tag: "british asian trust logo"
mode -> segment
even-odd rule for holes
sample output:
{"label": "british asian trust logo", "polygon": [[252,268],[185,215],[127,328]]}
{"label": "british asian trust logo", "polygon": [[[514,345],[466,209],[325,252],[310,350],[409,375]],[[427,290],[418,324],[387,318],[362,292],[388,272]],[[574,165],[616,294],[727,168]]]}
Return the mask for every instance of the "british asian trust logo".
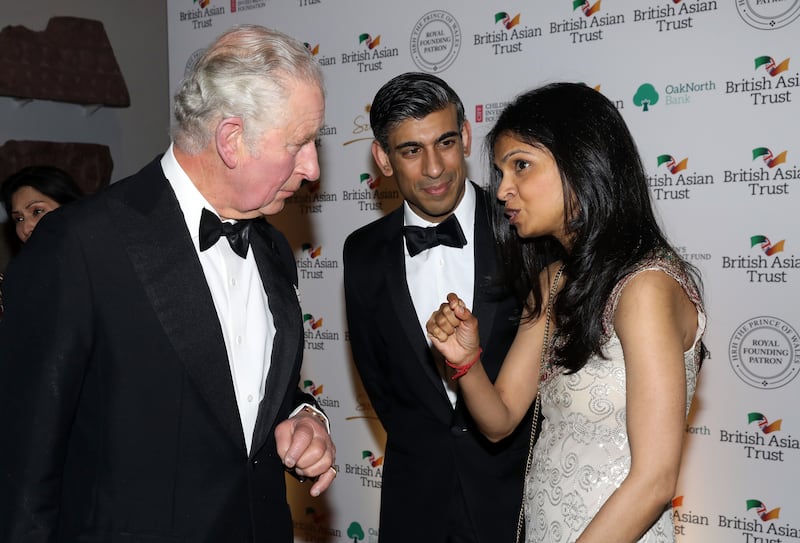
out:
{"label": "british asian trust logo", "polygon": [[326,409],[331,408],[340,408],[340,401],[327,395],[323,395],[324,388],[324,384],[316,384],[312,379],[305,379],[303,382],[303,391],[312,395],[320,406],[321,407]]}
{"label": "british asian trust logo", "polygon": [[790,56],[780,61],[768,55],[762,55],[754,58],[751,69],[757,74],[746,77],[741,77],[737,80],[729,80],[725,82],[725,95],[742,95],[748,97],[750,105],[755,107],[791,103],[794,97],[794,92],[800,85],[800,72],[790,70]]}
{"label": "british asian trust logo", "polygon": [[473,46],[486,46],[493,55],[503,55],[523,52],[526,40],[542,37],[543,32],[540,26],[531,27],[522,23],[522,17],[519,12],[513,15],[501,10],[493,15],[493,25],[491,29],[482,33],[474,33],[473,38]]}
{"label": "british asian trust logo", "polygon": [[188,9],[179,11],[178,14],[179,21],[190,23],[192,30],[198,30],[213,27],[214,17],[224,16],[227,12],[225,7],[212,4],[211,0],[191,0],[191,4],[188,0],[184,0],[185,4],[192,6]]}
{"label": "british asian trust logo", "polygon": [[355,463],[344,463],[344,473],[357,478],[362,487],[380,489],[382,481],[382,469],[384,457],[377,455],[370,450],[362,450],[359,462]]}
{"label": "british asian trust logo", "polygon": [[583,44],[595,42],[606,38],[605,31],[611,27],[625,23],[625,17],[623,13],[611,14],[606,14],[601,11],[601,0],[596,0],[592,2],[588,0],[561,0],[564,6],[571,5],[573,13],[572,17],[550,22],[549,29],[549,34],[564,34],[572,44]]}
{"label": "british asian trust logo", "polygon": [[728,515],[718,514],[717,527],[732,530],[745,537],[741,541],[752,543],[786,543],[786,537],[800,539],[800,530],[790,522],[785,521],[785,518],[791,518],[798,519],[798,513],[782,515],[786,517],[782,519],[781,507],[775,507],[767,506],[766,502],[756,498],[748,498],[742,500],[742,513]]}
{"label": "british asian trust logo", "polygon": [[357,35],[357,48],[350,52],[345,52],[340,54],[341,65],[350,65],[354,67],[358,73],[367,73],[381,71],[388,67],[383,63],[389,59],[395,58],[399,56],[399,49],[396,47],[390,47],[386,46],[381,43],[382,36],[379,34],[373,34],[364,32]]}
{"label": "british asian trust logo", "polygon": [[687,200],[692,197],[696,188],[702,186],[714,185],[714,175],[699,173],[695,171],[688,171],[689,157],[678,159],[669,154],[657,155],[656,163],[658,170],[657,174],[648,175],[648,184],[653,195],[656,200]]}
{"label": "british asian trust logo", "polygon": [[760,234],[750,236],[749,242],[750,252],[744,255],[722,256],[722,270],[741,270],[747,281],[751,283],[779,284],[784,285],[789,282],[791,275],[800,268],[800,259],[793,254],[785,254],[786,239],[774,242],[764,235]]}
{"label": "british asian trust logo", "polygon": [[323,247],[313,245],[310,243],[304,243],[301,248],[301,252],[300,256],[296,258],[296,262],[299,278],[303,280],[325,280],[327,270],[339,269],[340,265],[339,261],[335,259],[325,258],[323,254]]}
{"label": "british asian trust logo", "polygon": [[308,42],[304,42],[304,45],[309,52],[317,63],[324,67],[333,66],[337,64],[335,56],[327,56],[321,53],[321,48],[319,43],[313,45]]}
{"label": "british asian trust logo", "polygon": [[342,190],[342,201],[351,202],[355,205],[357,210],[361,212],[381,211],[385,202],[391,200],[400,200],[401,196],[398,190],[394,189],[386,189],[382,188],[384,178],[380,177],[376,177],[366,171],[359,174],[357,188]]}
{"label": "british asian trust logo", "polygon": [[782,431],[783,419],[768,419],[767,415],[757,411],[753,411],[746,414],[746,426],[744,417],[739,417],[742,424],[739,428],[720,429],[719,443],[738,448],[741,452],[744,458],[750,461],[762,463],[775,463],[794,462],[800,459],[800,441],[790,433]]}
{"label": "british asian trust logo", "polygon": [[694,29],[697,15],[707,14],[718,10],[718,2],[714,0],[672,0],[672,2],[651,6],[644,6],[633,10],[633,22],[652,22],[655,29],[659,32]]}
{"label": "british asian trust logo", "polygon": [[342,538],[343,535],[340,529],[330,527],[330,513],[309,505],[304,508],[302,515],[297,514],[293,514],[295,535],[302,537],[303,541],[311,542],[322,541],[327,542],[332,540],[332,538]]}
{"label": "british asian trust logo", "polygon": [[674,497],[671,504],[674,529],[674,535],[688,536],[694,526],[701,526],[706,527],[710,526],[710,518],[706,515],[695,511],[690,508],[685,507],[686,498],[682,495]]}
{"label": "british asian trust logo", "polygon": [[304,346],[305,350],[324,351],[326,347],[326,343],[330,341],[340,341],[340,336],[339,332],[329,331],[323,327],[323,317],[316,318],[310,313],[303,314],[304,330]]}
{"label": "british asian trust logo", "polygon": [[[725,170],[723,176],[723,183],[745,187],[746,193],[753,197],[783,197],[790,194],[792,188],[800,179],[800,169],[797,165],[787,164],[788,151],[784,150],[774,153],[769,147],[757,147],[752,149],[750,159],[751,166],[744,168]],[[754,162],[758,166],[753,166]]]}
{"label": "british asian trust logo", "polygon": [[323,213],[326,204],[339,201],[337,194],[321,190],[322,185],[320,180],[312,181],[305,180],[302,184],[301,188],[291,196],[285,200],[285,204],[296,206],[300,214],[303,215]]}

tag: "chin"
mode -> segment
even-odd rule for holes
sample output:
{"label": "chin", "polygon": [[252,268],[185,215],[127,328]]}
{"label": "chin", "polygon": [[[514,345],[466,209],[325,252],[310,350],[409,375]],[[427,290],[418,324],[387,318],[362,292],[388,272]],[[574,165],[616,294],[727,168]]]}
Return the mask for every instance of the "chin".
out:
{"label": "chin", "polygon": [[282,199],[281,201],[273,202],[259,209],[258,211],[262,216],[273,215],[283,210],[285,206],[285,203]]}

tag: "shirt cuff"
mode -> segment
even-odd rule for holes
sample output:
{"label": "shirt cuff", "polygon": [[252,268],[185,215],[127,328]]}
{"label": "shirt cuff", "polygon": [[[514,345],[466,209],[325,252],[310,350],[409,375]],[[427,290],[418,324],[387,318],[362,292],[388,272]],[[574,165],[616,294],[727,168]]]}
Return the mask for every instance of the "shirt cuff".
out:
{"label": "shirt cuff", "polygon": [[316,416],[322,419],[328,433],[330,434],[330,423],[328,417],[320,410],[311,404],[303,403],[294,409],[289,416],[290,419],[302,411],[307,411]]}

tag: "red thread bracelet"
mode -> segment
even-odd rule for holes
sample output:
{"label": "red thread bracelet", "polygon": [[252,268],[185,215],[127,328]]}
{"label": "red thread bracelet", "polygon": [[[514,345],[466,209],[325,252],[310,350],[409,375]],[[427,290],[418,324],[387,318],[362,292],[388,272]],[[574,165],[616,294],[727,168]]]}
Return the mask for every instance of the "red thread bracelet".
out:
{"label": "red thread bracelet", "polygon": [[482,352],[482,348],[479,347],[478,355],[470,362],[466,364],[462,365],[456,365],[445,359],[445,363],[451,368],[455,370],[455,373],[451,377],[452,380],[456,380],[465,375],[480,359]]}

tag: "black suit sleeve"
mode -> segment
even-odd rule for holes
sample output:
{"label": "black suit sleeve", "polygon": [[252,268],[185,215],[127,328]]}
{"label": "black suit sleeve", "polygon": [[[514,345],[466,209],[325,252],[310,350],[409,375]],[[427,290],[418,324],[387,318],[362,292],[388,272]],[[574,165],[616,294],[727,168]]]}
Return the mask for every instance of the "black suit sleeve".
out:
{"label": "black suit sleeve", "polygon": [[374,333],[373,315],[370,313],[368,299],[372,294],[365,289],[365,285],[374,283],[374,279],[367,281],[363,274],[375,273],[374,264],[369,262],[369,249],[360,244],[358,240],[351,235],[345,242],[343,254],[345,302],[349,334],[354,363],[375,411],[381,421],[387,421],[390,415],[387,375],[391,375],[390,368],[384,368],[388,361],[386,354],[386,346],[381,344],[379,335]]}
{"label": "black suit sleeve", "polygon": [[35,233],[9,268],[6,279],[5,315],[0,324],[0,344],[3,350],[0,365],[0,425],[5,435],[0,450],[0,541],[50,541],[54,536],[59,516],[60,488],[66,450],[83,383],[86,378],[92,343],[91,289],[80,245],[70,234],[57,212],[53,212],[39,223]]}

